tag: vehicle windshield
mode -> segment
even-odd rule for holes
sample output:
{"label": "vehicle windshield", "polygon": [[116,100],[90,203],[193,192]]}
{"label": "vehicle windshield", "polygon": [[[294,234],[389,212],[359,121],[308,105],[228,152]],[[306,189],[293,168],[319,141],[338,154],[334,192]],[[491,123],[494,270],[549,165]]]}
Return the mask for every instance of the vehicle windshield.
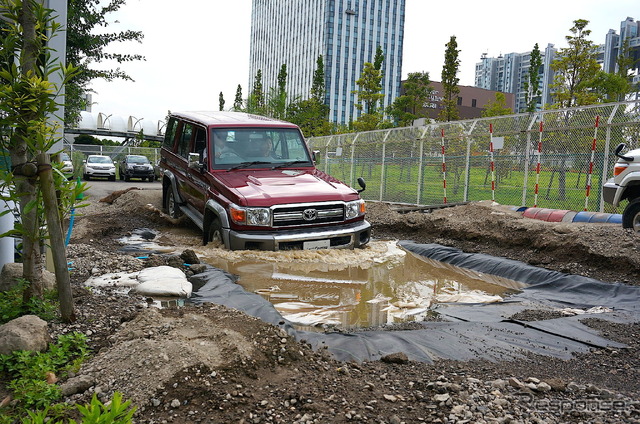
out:
{"label": "vehicle windshield", "polygon": [[60,159],[62,162],[69,161],[70,161],[70,158],[68,154],[66,153],[61,153],[60,155]]}
{"label": "vehicle windshield", "polygon": [[110,158],[105,156],[89,156],[87,160],[88,163],[96,163],[111,164],[112,162]]}
{"label": "vehicle windshield", "polygon": [[241,128],[223,129],[213,128],[211,132],[213,155],[213,169],[272,168],[276,166],[284,167],[296,165],[301,166],[313,166],[305,142],[300,132],[293,128]]}
{"label": "vehicle windshield", "polygon": [[148,164],[150,163],[147,157],[143,156],[129,156],[127,159],[128,164],[129,163],[140,164]]}

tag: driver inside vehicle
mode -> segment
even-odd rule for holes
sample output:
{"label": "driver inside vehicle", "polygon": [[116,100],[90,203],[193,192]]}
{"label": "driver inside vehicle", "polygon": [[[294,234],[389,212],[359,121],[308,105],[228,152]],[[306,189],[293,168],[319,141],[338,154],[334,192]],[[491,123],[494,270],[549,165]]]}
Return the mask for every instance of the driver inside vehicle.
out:
{"label": "driver inside vehicle", "polygon": [[237,158],[238,154],[229,146],[227,139],[227,130],[213,130],[214,146],[214,154],[216,159],[220,159]]}

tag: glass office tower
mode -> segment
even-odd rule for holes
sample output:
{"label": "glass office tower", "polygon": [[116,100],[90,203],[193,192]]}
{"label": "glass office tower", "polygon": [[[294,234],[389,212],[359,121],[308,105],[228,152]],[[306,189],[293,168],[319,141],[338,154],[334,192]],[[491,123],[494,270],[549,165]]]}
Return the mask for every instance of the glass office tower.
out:
{"label": "glass office tower", "polygon": [[360,78],[364,63],[373,63],[377,48],[381,46],[384,53],[382,91],[385,95],[382,107],[386,107],[399,95],[401,78],[405,8],[405,0],[253,0],[249,79],[247,92],[251,92],[258,69],[262,71],[265,92],[270,87],[277,87],[277,76],[282,64],[286,64],[288,73],[287,88],[290,98],[308,99],[318,56],[322,55],[324,63],[326,96],[325,102],[330,106],[330,121],[345,124],[357,119],[361,112],[355,106],[358,97],[352,91],[359,89],[355,82]]}

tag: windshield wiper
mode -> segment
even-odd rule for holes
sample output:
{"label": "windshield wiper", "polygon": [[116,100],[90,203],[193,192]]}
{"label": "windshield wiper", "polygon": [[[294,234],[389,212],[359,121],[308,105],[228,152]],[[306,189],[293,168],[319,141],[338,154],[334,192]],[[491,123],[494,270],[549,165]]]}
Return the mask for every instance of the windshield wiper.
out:
{"label": "windshield wiper", "polygon": [[226,170],[229,171],[250,167],[249,166],[260,164],[269,164],[269,165],[273,162],[261,161],[253,161],[249,162],[243,162],[239,164],[228,169]]}
{"label": "windshield wiper", "polygon": [[276,169],[290,166],[295,164],[304,163],[308,163],[308,161],[306,160],[293,160],[295,161],[291,161],[279,164],[280,165],[276,165],[271,168],[272,170]]}

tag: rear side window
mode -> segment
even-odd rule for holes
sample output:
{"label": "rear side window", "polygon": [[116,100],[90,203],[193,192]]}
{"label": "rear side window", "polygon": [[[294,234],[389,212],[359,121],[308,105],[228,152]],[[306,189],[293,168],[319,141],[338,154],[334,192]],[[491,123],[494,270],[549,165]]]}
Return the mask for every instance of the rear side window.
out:
{"label": "rear side window", "polygon": [[178,144],[178,154],[183,157],[187,158],[190,151],[190,145],[193,132],[193,125],[185,123],[182,127],[182,131],[179,137]]}
{"label": "rear side window", "polygon": [[165,131],[165,135],[163,143],[163,147],[171,151],[173,150],[178,121],[174,118],[170,118]]}

